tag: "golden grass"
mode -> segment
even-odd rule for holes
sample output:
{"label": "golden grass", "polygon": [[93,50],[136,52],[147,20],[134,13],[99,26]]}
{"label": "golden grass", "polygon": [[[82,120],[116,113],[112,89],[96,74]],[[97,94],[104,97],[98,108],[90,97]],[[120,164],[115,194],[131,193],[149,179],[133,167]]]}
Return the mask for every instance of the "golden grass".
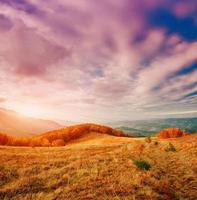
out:
{"label": "golden grass", "polygon": [[[197,200],[197,135],[187,137],[174,140],[159,140],[152,138],[152,143],[147,143],[144,139],[122,138],[106,135],[94,134],[87,135],[87,137],[79,139],[63,147],[12,147],[0,146],[0,199],[11,200],[70,200],[117,200],[121,199],[126,200]],[[132,162],[137,159],[142,159],[148,161],[151,165],[151,170],[139,170]],[[168,145],[170,141],[176,148],[177,152],[166,152],[164,148]],[[155,146],[155,141],[159,142]]]}

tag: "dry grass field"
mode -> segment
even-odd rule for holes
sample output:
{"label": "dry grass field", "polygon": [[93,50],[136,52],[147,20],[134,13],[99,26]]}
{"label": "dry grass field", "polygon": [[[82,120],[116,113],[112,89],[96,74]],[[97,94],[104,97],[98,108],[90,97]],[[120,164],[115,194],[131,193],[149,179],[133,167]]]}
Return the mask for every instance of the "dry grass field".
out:
{"label": "dry grass field", "polygon": [[[142,138],[122,138],[108,135],[91,133],[81,138],[75,140],[63,147],[16,147],[0,146],[0,199],[3,200],[97,200],[116,200],[120,199],[127,200],[197,200],[197,135],[189,136],[177,139],[160,140],[153,138],[149,141]],[[135,160],[146,160],[152,167],[148,170],[144,170],[137,167],[133,162]],[[171,142],[177,151],[166,151],[166,148]]]}

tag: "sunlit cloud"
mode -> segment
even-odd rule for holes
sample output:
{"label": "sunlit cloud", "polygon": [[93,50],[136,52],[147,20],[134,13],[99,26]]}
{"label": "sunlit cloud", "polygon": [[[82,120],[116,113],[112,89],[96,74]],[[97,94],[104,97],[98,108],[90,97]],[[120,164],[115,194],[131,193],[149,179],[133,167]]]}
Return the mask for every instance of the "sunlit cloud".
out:
{"label": "sunlit cloud", "polygon": [[197,110],[193,110],[195,111],[190,111],[176,112],[163,113],[157,114],[160,115],[167,115],[165,116],[172,115],[177,115],[190,114],[196,114],[197,112]]}
{"label": "sunlit cloud", "polygon": [[1,92],[0,105],[13,109],[24,110],[31,105],[35,105],[40,108],[39,117],[62,118],[67,120],[82,121],[103,121],[127,119],[137,119],[159,115],[171,116],[171,111],[188,114],[195,109],[197,101],[196,92],[197,76],[196,72],[197,66],[197,30],[196,1],[190,0],[184,2],[165,0],[145,0],[141,1],[133,0],[103,0],[99,1],[93,0],[82,1],[80,0],[48,1],[30,0],[32,1],[2,0],[0,4],[0,78]]}

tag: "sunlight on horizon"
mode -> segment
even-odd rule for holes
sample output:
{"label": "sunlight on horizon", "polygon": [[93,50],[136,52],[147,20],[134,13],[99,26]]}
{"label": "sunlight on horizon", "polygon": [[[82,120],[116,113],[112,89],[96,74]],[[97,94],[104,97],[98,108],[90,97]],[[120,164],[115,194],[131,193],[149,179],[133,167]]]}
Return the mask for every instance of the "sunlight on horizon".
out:
{"label": "sunlight on horizon", "polygon": [[33,105],[23,105],[21,106],[16,106],[16,111],[21,114],[25,116],[30,117],[39,118],[43,116],[43,111],[39,106]]}

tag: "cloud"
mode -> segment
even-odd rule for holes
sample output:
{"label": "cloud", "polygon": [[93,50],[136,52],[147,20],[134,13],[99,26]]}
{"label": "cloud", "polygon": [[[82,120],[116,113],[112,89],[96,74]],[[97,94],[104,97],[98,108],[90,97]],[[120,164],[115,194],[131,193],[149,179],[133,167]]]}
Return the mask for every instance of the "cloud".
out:
{"label": "cloud", "polygon": [[0,103],[3,103],[7,101],[8,100],[4,97],[0,97]]}
{"label": "cloud", "polygon": [[[184,1],[184,5],[176,1],[164,0],[145,0],[141,1],[133,0],[112,0],[94,1],[90,0],[84,1],[79,0],[71,1],[67,0],[47,1],[32,0],[28,1],[5,0],[0,2],[0,40],[1,44],[0,51],[0,75],[1,93],[10,99],[5,103],[10,107],[16,108],[20,104],[38,104],[48,110],[47,117],[52,109],[57,116],[75,120],[77,112],[80,119],[104,119],[133,118],[150,115],[153,110],[158,114],[162,110],[167,113],[171,110],[181,109],[181,105],[186,109],[191,109],[197,99],[185,96],[195,91],[196,64],[197,58],[196,53],[197,49],[195,15],[193,8],[196,1],[190,0]],[[189,107],[185,106],[185,101],[189,101]],[[176,107],[175,102],[180,106]]]}
{"label": "cloud", "polygon": [[0,31],[8,31],[9,30],[13,27],[13,23],[12,22],[9,18],[2,14],[0,14]]}
{"label": "cloud", "polygon": [[4,58],[7,63],[8,67],[16,74],[14,75],[33,76],[38,76],[44,74],[51,65],[57,62],[68,55],[68,51],[63,47],[57,45],[47,40],[38,34],[31,28],[27,27],[22,21],[16,21],[14,27],[7,33],[3,33],[1,39],[1,44],[0,50],[1,54]]}
{"label": "cloud", "polygon": [[21,11],[27,12],[29,14],[37,14],[39,13],[39,9],[34,5],[35,4],[29,3],[25,0],[1,0],[1,3],[4,4],[5,4]]}
{"label": "cloud", "polygon": [[181,1],[176,4],[173,6],[173,10],[174,14],[178,17],[185,18],[183,17],[193,16],[191,17],[196,16],[197,8],[197,4],[195,0],[191,0],[189,1]]}

